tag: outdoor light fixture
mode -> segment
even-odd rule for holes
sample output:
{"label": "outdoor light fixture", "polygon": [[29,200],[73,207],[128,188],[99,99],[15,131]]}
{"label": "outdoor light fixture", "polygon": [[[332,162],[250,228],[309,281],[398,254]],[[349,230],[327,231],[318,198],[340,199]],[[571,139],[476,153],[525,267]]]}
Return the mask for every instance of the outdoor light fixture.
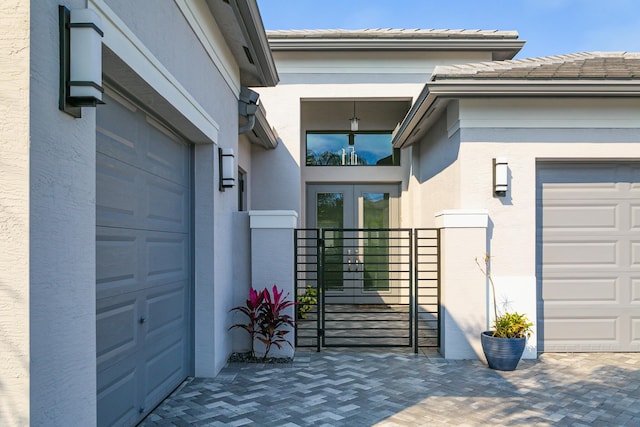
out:
{"label": "outdoor light fixture", "polygon": [[235,162],[233,149],[229,148],[219,148],[219,191],[225,192],[225,188],[229,188],[235,186]]}
{"label": "outdoor light fixture", "polygon": [[81,117],[81,107],[93,107],[102,103],[102,41],[103,33],[99,26],[101,22],[100,17],[93,11],[89,9],[78,9],[70,10],[63,6],[59,6],[60,60],[60,86],[59,109],[77,118]]}
{"label": "outdoor light fixture", "polygon": [[508,159],[501,157],[493,159],[494,179],[494,195],[497,197],[505,197],[507,193],[508,187]]}
{"label": "outdoor light fixture", "polygon": [[356,103],[354,100],[353,105],[353,116],[350,120],[350,123],[351,131],[354,132],[358,131],[359,127],[359,120],[356,115]]}

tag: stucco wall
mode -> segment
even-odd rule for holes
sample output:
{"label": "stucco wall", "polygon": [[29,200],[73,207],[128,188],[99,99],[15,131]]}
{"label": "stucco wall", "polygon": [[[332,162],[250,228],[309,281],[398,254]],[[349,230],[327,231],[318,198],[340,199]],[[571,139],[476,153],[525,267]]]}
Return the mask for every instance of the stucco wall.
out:
{"label": "stucco wall", "polygon": [[29,355],[29,178],[29,100],[30,48],[29,33],[30,3],[20,0],[7,0],[0,3],[0,94],[0,114],[2,118],[0,122],[0,233],[2,240],[0,247],[0,390],[0,424],[9,426],[28,425],[30,418],[29,389],[30,376]]}
{"label": "stucco wall", "polygon": [[[578,159],[640,159],[640,103],[632,99],[615,99],[577,100],[566,99],[530,100],[513,99],[491,100],[463,100],[460,105],[462,142],[460,148],[460,203],[462,208],[485,208],[489,210],[490,224],[489,228],[491,252],[494,257],[494,274],[509,276],[535,276],[535,189],[536,162],[547,160]],[[506,157],[509,162],[509,178],[510,190],[504,198],[494,198],[492,191],[492,160],[496,157]],[[475,127],[465,127],[465,123],[473,123]]]}
{"label": "stucco wall", "polygon": [[[46,425],[54,422],[59,425],[93,425],[96,419],[95,222],[95,109],[84,107],[82,119],[76,119],[58,110],[59,67],[58,48],[58,4],[32,3],[30,22],[30,85],[28,94],[30,102],[30,205],[29,209],[30,235],[29,271],[30,275],[30,327],[31,425]],[[70,8],[84,7],[85,1],[65,1]]]}
{"label": "stucco wall", "polygon": [[447,112],[444,112],[418,145],[417,153],[414,157],[412,170],[414,178],[409,188],[409,198],[414,199],[413,222],[413,227],[435,227],[435,213],[447,209],[457,209],[461,207],[460,198],[460,132],[455,132],[449,136],[447,124]]}

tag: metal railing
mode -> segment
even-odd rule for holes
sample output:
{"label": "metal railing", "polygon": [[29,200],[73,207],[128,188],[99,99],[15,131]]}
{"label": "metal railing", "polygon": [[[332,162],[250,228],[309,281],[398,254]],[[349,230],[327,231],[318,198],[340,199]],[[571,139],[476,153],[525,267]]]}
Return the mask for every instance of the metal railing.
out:
{"label": "metal railing", "polygon": [[296,347],[315,347],[318,351],[323,347],[413,347],[416,352],[421,348],[439,348],[439,231],[435,229],[298,229],[295,233],[295,281],[297,306]]}

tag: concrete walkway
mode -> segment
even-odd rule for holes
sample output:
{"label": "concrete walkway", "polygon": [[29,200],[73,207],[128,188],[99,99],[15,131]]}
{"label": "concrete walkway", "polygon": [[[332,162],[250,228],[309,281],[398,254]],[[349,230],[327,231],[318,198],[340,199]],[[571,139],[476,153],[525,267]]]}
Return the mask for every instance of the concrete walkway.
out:
{"label": "concrete walkway", "polygon": [[516,372],[497,372],[476,361],[446,361],[439,357],[391,353],[324,351],[320,353],[297,352],[293,363],[289,365],[230,364],[214,379],[189,379],[143,422],[143,426],[389,426],[514,426],[640,426],[640,354],[544,354],[536,361],[521,361]]}

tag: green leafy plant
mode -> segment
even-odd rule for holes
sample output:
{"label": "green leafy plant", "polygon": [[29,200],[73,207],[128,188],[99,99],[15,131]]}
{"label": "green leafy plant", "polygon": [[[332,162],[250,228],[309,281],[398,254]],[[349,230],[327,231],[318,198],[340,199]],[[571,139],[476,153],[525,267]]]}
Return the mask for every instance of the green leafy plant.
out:
{"label": "green leafy plant", "polygon": [[273,285],[271,294],[267,288],[260,292],[250,287],[249,297],[246,301],[244,306],[233,307],[230,311],[236,311],[244,314],[247,318],[247,322],[232,325],[229,329],[237,328],[241,328],[245,330],[249,333],[251,341],[250,356],[255,359],[254,340],[257,339],[265,344],[265,353],[262,360],[266,360],[273,345],[281,349],[284,342],[292,347],[291,343],[284,337],[290,332],[282,328],[288,325],[294,327],[294,322],[292,317],[284,313],[284,310],[299,303],[288,300],[289,293],[283,297],[284,291],[278,291],[277,286]]}
{"label": "green leafy plant", "polygon": [[492,336],[502,338],[520,338],[525,337],[529,338],[533,332],[532,327],[533,325],[525,314],[514,312],[507,312],[500,314],[498,313],[495,286],[491,273],[490,255],[486,254],[484,258],[484,268],[481,264],[478,258],[475,259],[476,263],[481,271],[488,279],[490,283],[492,292],[494,313],[493,331]]}
{"label": "green leafy plant", "polygon": [[307,319],[306,314],[313,309],[313,307],[317,305],[317,301],[318,291],[316,287],[307,284],[304,294],[298,296],[297,315],[298,319]]}

